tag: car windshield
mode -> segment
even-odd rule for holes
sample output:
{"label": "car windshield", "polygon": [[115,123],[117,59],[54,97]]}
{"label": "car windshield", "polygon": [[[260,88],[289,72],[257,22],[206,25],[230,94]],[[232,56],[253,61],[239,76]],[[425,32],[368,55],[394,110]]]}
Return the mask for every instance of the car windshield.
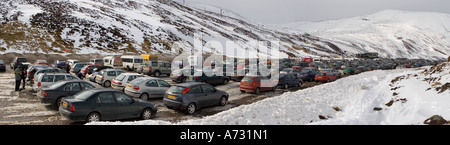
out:
{"label": "car windshield", "polygon": [[119,76],[115,78],[116,80],[121,81],[125,78],[126,75],[122,74],[119,75]]}
{"label": "car windshield", "polygon": [[323,73],[319,73],[316,75],[321,76],[325,76],[327,74]]}
{"label": "car windshield", "polygon": [[253,78],[251,77],[245,77],[241,80],[244,82],[253,82]]}
{"label": "car windshield", "polygon": [[167,91],[168,92],[178,94],[180,94],[184,91],[185,87],[175,86],[170,87]]}
{"label": "car windshield", "polygon": [[88,99],[94,92],[90,91],[86,91],[79,93],[74,96],[75,99],[84,100]]}
{"label": "car windshield", "polygon": [[54,89],[58,88],[65,84],[65,83],[66,82],[63,81],[55,83],[50,86],[49,87],[49,88]]}
{"label": "car windshield", "polygon": [[139,84],[144,81],[145,78],[141,77],[139,78],[137,78],[130,82],[130,84]]}

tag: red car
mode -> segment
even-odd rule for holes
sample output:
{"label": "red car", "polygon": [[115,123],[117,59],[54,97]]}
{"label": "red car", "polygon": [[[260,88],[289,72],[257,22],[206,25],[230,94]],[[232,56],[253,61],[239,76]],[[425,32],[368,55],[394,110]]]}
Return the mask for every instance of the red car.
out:
{"label": "red car", "polygon": [[84,76],[94,69],[95,68],[99,66],[100,65],[85,65],[80,71],[83,75]]}
{"label": "red car", "polygon": [[315,75],[315,81],[328,82],[337,80],[337,77],[339,76],[335,75],[327,74],[327,72],[321,72]]}
{"label": "red car", "polygon": [[241,80],[240,85],[240,91],[243,93],[248,92],[252,92],[256,94],[258,94],[262,91],[275,91],[276,89],[276,83],[273,83],[273,85],[270,85],[270,82],[267,82],[267,85],[264,86],[273,86],[271,87],[262,87],[262,80],[265,78],[261,76],[246,76]]}
{"label": "red car", "polygon": [[50,64],[45,60],[36,60],[34,64],[37,65],[45,65],[49,66]]}

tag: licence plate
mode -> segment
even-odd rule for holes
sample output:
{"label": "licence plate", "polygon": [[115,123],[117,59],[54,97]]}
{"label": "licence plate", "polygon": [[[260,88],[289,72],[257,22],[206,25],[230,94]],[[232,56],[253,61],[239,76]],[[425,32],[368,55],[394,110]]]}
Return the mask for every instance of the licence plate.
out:
{"label": "licence plate", "polygon": [[132,86],[131,85],[127,85],[128,88],[132,88]]}
{"label": "licence plate", "polygon": [[169,98],[176,99],[176,96],[170,95],[168,95]]}
{"label": "licence plate", "polygon": [[319,76],[318,78],[323,78]]}
{"label": "licence plate", "polygon": [[188,78],[192,80],[193,78],[194,77],[190,77]]}
{"label": "licence plate", "polygon": [[63,101],[62,106],[67,107],[67,103],[65,101],[64,103]]}

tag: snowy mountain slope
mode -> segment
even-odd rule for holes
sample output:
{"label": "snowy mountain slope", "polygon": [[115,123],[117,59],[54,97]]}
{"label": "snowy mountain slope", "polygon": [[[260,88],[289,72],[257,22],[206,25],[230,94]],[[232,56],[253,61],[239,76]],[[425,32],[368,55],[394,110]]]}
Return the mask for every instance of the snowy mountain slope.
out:
{"label": "snowy mountain slope", "polygon": [[[305,57],[326,56],[339,57],[345,53],[349,55],[362,52],[379,52],[381,56],[392,57],[425,58],[444,58],[450,54],[449,49],[448,25],[449,21],[448,16],[444,14],[427,13],[423,16],[419,13],[408,14],[411,18],[397,22],[397,11],[389,12],[383,12],[362,18],[356,18],[315,23],[304,23],[298,26],[294,24],[293,28],[285,29],[273,29],[269,26],[256,23],[246,19],[225,9],[221,15],[217,7],[193,3],[193,7],[187,7],[175,1],[167,0],[23,0],[0,0],[1,14],[0,53],[17,52],[34,52],[63,54],[67,51],[79,54],[97,53],[104,54],[140,53],[169,54],[177,55],[183,50],[207,51],[206,53],[225,53],[232,56],[234,52],[243,52],[244,50],[266,52],[258,47],[256,41],[280,41],[279,49],[282,53],[282,57]],[[236,51],[225,49],[227,41],[235,43]],[[196,41],[201,42],[202,46],[193,48]],[[429,21],[417,22],[423,17],[428,17]],[[304,32],[312,33],[312,36],[304,36]],[[239,53],[235,55],[242,56],[246,53]],[[315,34],[318,29],[319,33]],[[438,27],[442,25],[446,27]]]}
{"label": "snowy mountain slope", "polygon": [[367,72],[343,78],[333,82],[294,92],[288,92],[276,97],[265,99],[248,105],[244,105],[210,116],[199,119],[188,120],[174,123],[158,120],[152,120],[129,122],[102,122],[88,123],[88,125],[158,125],[162,124],[167,125],[171,124],[186,125],[280,125],[317,124],[372,124],[376,125],[383,124],[399,124],[403,125],[416,124],[423,124],[424,120],[433,115],[440,115],[446,119],[450,118],[450,98],[448,97],[450,94],[450,61],[439,65],[433,68],[427,67],[416,69],[389,70],[385,71],[381,70]]}
{"label": "snowy mountain slope", "polygon": [[329,41],[333,43],[343,50],[351,53],[364,52],[377,52],[384,57],[425,58],[445,58],[450,55],[450,14],[426,12],[412,12],[392,10],[386,10],[370,15],[345,19],[316,22],[300,22],[281,25],[273,27],[280,27],[294,29],[299,32],[308,33]]}

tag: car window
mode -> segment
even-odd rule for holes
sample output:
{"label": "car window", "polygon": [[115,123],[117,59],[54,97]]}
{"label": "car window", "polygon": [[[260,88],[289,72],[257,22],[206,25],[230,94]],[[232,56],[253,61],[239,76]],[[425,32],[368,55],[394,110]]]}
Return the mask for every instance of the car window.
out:
{"label": "car window", "polygon": [[152,62],[152,66],[155,67],[159,66],[158,65],[158,62]]}
{"label": "car window", "polygon": [[262,79],[261,77],[257,77],[256,79],[258,83],[260,83]]}
{"label": "car window", "polygon": [[159,65],[159,67],[164,67],[164,63],[160,62]]}
{"label": "car window", "polygon": [[117,71],[117,74],[115,75],[119,75],[123,73],[123,71]]}
{"label": "car window", "polygon": [[61,80],[65,80],[65,75],[55,75],[54,82],[57,82]]}
{"label": "car window", "polygon": [[97,103],[104,104],[115,103],[115,99],[113,97],[111,92],[104,92],[99,94],[98,93],[97,99]]}
{"label": "car window", "polygon": [[169,87],[170,85],[170,84],[163,80],[158,80],[160,88],[161,87]]}
{"label": "car window", "polygon": [[107,74],[109,76],[116,76],[116,72],[114,71],[108,71]]}
{"label": "car window", "polygon": [[115,98],[116,96],[116,101],[119,103],[131,103],[132,101],[132,99],[127,95],[121,92],[114,92]]}
{"label": "car window", "polygon": [[189,93],[193,94],[198,93],[202,93],[201,87],[200,86],[196,86],[192,88],[189,92]]}
{"label": "car window", "polygon": [[169,67],[170,68],[171,67],[171,63],[165,63],[165,67]]}
{"label": "car window", "polygon": [[206,93],[213,93],[215,89],[211,86],[207,85],[202,85],[203,92]]}
{"label": "car window", "polygon": [[81,90],[80,87],[79,83],[70,83],[66,85],[64,89],[66,91],[80,91]]}
{"label": "car window", "polygon": [[[127,76],[123,74],[120,75],[115,78],[115,79],[119,81],[123,81],[123,79]],[[133,76],[129,76],[129,81],[130,79],[130,78]]]}
{"label": "car window", "polygon": [[88,83],[80,83],[81,85],[81,89],[84,90],[95,88],[96,87]]}
{"label": "car window", "polygon": [[155,80],[151,80],[149,81],[145,84],[145,85],[149,87],[158,87],[157,81]]}
{"label": "car window", "polygon": [[52,75],[45,75],[43,76],[41,81],[44,82],[53,82],[53,80],[54,76]]}

